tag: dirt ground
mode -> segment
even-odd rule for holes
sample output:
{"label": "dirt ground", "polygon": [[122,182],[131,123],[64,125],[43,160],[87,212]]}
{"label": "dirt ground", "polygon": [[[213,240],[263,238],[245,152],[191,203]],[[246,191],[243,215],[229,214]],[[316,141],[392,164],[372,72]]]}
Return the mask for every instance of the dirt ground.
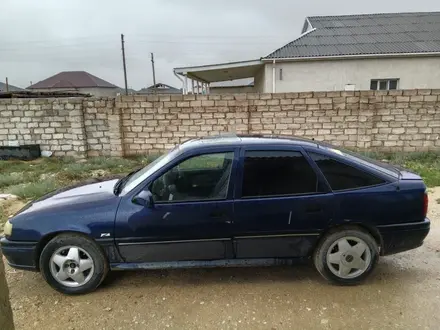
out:
{"label": "dirt ground", "polygon": [[119,272],[111,273],[109,277],[95,293],[81,296],[65,296],[51,289],[42,279],[39,273],[19,272],[7,267],[7,277],[10,288],[11,300],[17,329],[207,329],[411,329],[440,329],[440,191],[440,187],[430,191],[430,217],[432,221],[432,230],[422,248],[393,256],[382,258],[376,270],[364,285],[353,287],[340,287],[327,284],[311,266],[264,268],[156,271]]}

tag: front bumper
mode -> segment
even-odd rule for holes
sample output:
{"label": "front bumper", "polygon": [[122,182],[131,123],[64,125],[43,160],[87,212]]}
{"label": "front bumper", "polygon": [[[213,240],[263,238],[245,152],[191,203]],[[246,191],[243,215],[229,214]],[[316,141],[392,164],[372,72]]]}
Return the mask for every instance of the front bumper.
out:
{"label": "front bumper", "polygon": [[378,226],[378,229],[381,235],[382,239],[381,255],[390,255],[406,251],[420,247],[428,234],[430,229],[430,220],[427,217],[423,222],[398,224],[392,225]]}
{"label": "front bumper", "polygon": [[36,262],[36,252],[37,242],[32,242],[10,241],[3,237],[0,240],[0,247],[3,254],[6,258],[9,265],[14,268],[26,270],[37,271],[38,269]]}

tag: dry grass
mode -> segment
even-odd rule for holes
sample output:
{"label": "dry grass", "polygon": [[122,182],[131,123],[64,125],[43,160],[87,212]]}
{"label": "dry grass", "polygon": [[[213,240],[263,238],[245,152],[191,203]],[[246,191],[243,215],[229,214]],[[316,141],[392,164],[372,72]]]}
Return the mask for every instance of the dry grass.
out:
{"label": "dry grass", "polygon": [[122,158],[103,158],[99,157],[90,159],[85,162],[77,162],[73,159],[69,158],[61,158],[39,159],[35,161],[28,162],[20,161],[0,161],[0,192],[13,194],[24,200],[29,200],[38,198],[55,189],[92,178],[120,175],[131,172],[133,169],[144,166],[150,162],[153,157],[140,157],[128,159]]}
{"label": "dry grass", "polygon": [[398,165],[408,169],[420,175],[428,187],[440,186],[440,152],[425,152],[417,153],[363,153],[367,156],[380,160],[387,160],[389,163]]}
{"label": "dry grass", "polygon": [[22,208],[25,204],[23,201],[17,200],[13,200],[9,201],[4,201],[0,202],[0,236],[2,232],[4,224],[10,216],[14,214]]}

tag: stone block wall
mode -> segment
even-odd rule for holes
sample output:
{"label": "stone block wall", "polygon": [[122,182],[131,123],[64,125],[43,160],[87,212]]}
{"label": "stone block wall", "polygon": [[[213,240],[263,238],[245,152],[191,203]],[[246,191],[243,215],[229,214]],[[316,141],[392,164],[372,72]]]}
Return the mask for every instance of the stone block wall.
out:
{"label": "stone block wall", "polygon": [[73,98],[65,99],[4,99],[0,100],[0,145],[6,146],[11,145],[40,144],[42,150],[48,150],[53,151],[55,155],[80,157],[84,156],[86,150],[85,139],[82,99]]}
{"label": "stone block wall", "polygon": [[87,156],[92,156],[109,155],[111,150],[110,138],[111,132],[109,122],[109,118],[116,102],[114,98],[108,98],[90,99],[91,98],[83,100],[84,118],[84,129],[86,136],[87,152]]}
{"label": "stone block wall", "polygon": [[[147,152],[154,153],[159,153],[187,140],[208,135],[218,135],[224,132],[234,131],[238,134],[248,134],[248,110],[246,105],[240,104],[244,101],[235,100],[235,97],[214,95],[210,96],[197,95],[164,95],[162,96],[124,96],[116,101],[116,108],[120,109],[122,117],[123,147],[125,155],[143,154]],[[242,94],[241,98],[246,99],[246,94]]]}
{"label": "stone block wall", "polygon": [[440,90],[402,90],[396,91],[318,92],[267,94],[177,95],[125,96],[113,98],[78,98],[56,99],[22,99],[0,100],[0,146],[12,143],[26,144],[39,143],[44,150],[54,151],[56,156],[125,156],[161,152],[189,139],[228,132],[242,134],[294,135],[328,142],[345,147],[385,151],[413,151],[440,150]]}

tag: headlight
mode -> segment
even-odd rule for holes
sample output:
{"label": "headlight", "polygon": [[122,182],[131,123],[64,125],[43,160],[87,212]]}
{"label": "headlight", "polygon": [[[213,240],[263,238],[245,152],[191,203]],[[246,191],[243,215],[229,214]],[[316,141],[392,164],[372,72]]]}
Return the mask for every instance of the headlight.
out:
{"label": "headlight", "polygon": [[4,228],[4,235],[7,236],[11,236],[12,234],[13,225],[9,222],[9,220],[5,223]]}

